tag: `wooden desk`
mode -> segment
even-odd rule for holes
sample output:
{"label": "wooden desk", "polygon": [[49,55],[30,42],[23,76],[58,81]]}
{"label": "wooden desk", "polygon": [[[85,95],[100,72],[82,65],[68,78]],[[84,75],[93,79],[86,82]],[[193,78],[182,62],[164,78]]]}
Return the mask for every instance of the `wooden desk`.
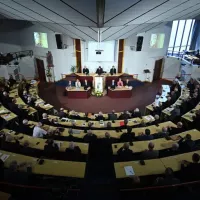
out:
{"label": "wooden desk", "polygon": [[[175,141],[171,140],[166,140],[165,138],[162,138],[158,139],[152,140],[155,146],[154,149],[157,150],[162,150],[167,149],[172,147],[172,143],[173,144],[178,142],[178,140]],[[148,149],[148,145],[150,141],[135,141],[137,142],[133,142],[133,146],[129,146],[129,150],[130,149],[135,153],[141,152],[145,150],[146,149]],[[188,134],[191,134],[192,138],[192,140],[200,140],[200,132],[198,130],[194,129],[192,130],[186,131],[182,133],[178,134],[172,137],[178,136],[185,137],[187,133]],[[112,146],[113,154],[116,155],[118,150],[125,144],[123,143],[114,143],[116,144],[112,144]],[[117,148],[116,146],[117,144]]]}
{"label": "wooden desk", "polygon": [[[51,119],[58,119],[59,124],[65,126],[72,126],[72,122],[76,122],[75,123],[77,127],[81,127],[83,128],[88,127],[88,123],[90,123],[85,121],[86,120],[79,120],[67,119],[69,120],[64,122],[56,116],[52,115],[48,115],[48,118]],[[136,118],[128,119],[128,126],[133,126],[131,127],[138,125],[142,123],[150,123],[154,121],[155,120],[152,116],[148,115],[149,116],[143,116],[141,120],[141,118]],[[112,122],[111,123],[111,126],[115,128],[120,127],[120,122],[122,122],[125,120],[115,120],[115,123],[112,123],[113,122],[109,120],[102,123],[101,125],[99,121],[91,121],[93,124],[92,128],[94,129],[94,128],[98,129],[102,128],[106,129],[107,125],[108,122]]]}
{"label": "wooden desk", "polygon": [[108,88],[108,96],[111,98],[130,98],[132,95],[132,87],[127,87],[129,88],[123,87],[117,87],[113,90],[110,88]]}
{"label": "wooden desk", "polygon": [[83,99],[89,98],[91,93],[91,88],[89,88],[86,90],[84,90],[84,87],[79,88],[73,87],[69,88],[66,89],[68,94],[68,98],[72,98]]}
{"label": "wooden desk", "polygon": [[140,161],[136,161],[122,162],[114,163],[115,172],[116,176],[116,178],[125,178],[127,177],[125,173],[124,167],[127,166],[132,166],[136,176],[145,176],[150,175],[163,174],[165,171],[165,167],[163,163],[162,163],[160,159],[153,159],[151,160],[145,160],[145,165],[142,165],[138,162]]}
{"label": "wooden desk", "polygon": [[193,109],[182,116],[182,119],[186,121],[187,122],[193,122],[193,116],[194,118],[196,114],[195,114],[198,109],[199,111],[200,107],[200,103],[198,103],[198,105]]}
{"label": "wooden desk", "polygon": [[32,167],[32,173],[37,174],[47,175],[54,176],[73,177],[80,178],[84,178],[85,172],[86,163],[82,162],[63,161],[57,160],[52,160],[44,159],[44,163],[43,165],[39,165],[37,162],[37,158],[30,157],[5,151],[0,150],[0,153],[10,155],[8,159],[4,162],[4,166],[7,168],[9,167],[10,163],[14,160],[18,162],[19,163],[25,162],[27,163],[31,163]]}
{"label": "wooden desk", "polygon": [[[13,138],[17,139],[23,136],[23,139],[19,140],[20,144],[23,145],[25,141],[28,141],[29,143],[29,147],[32,148],[42,150],[44,150],[44,147],[46,144],[47,139],[37,138],[32,137],[24,134],[21,134],[15,135],[15,133],[13,130],[10,134],[10,130],[6,129],[1,130],[6,133],[8,133],[13,136]],[[85,143],[80,143],[74,142],[75,146],[77,146],[81,149],[81,153],[84,154],[88,155],[89,144]],[[60,143],[60,146],[59,151],[61,152],[65,152],[66,148],[68,148],[70,142],[66,141],[62,141],[54,140],[55,143]],[[39,143],[37,146],[38,141]],[[12,141],[15,142],[15,140]]]}
{"label": "wooden desk", "polygon": [[0,107],[0,117],[4,119],[6,122],[10,122],[12,120],[17,118],[17,115],[12,112],[6,108],[2,105]]}

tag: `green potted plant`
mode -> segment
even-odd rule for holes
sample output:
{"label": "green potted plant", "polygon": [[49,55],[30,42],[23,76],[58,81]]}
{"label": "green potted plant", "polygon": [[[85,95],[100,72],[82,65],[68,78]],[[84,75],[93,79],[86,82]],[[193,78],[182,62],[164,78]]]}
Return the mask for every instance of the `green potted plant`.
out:
{"label": "green potted plant", "polygon": [[51,69],[49,68],[47,68],[46,73],[47,78],[48,76],[48,81],[51,82],[52,72],[51,74]]}
{"label": "green potted plant", "polygon": [[71,72],[74,73],[76,72],[76,67],[77,66],[73,65],[71,67]]}

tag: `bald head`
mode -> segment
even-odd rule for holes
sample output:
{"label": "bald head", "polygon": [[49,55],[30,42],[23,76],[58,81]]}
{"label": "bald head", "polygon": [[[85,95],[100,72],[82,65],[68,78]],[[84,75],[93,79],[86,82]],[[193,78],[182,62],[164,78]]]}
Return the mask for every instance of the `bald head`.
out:
{"label": "bald head", "polygon": [[42,115],[43,119],[46,119],[47,117],[47,113],[43,113]]}
{"label": "bald head", "polygon": [[105,138],[110,138],[110,135],[107,131],[105,134]]}
{"label": "bald head", "polygon": [[178,128],[182,128],[183,126],[182,122],[178,122],[177,125]]}
{"label": "bald head", "polygon": [[124,143],[123,148],[125,149],[129,149],[129,144],[128,143]]}
{"label": "bald head", "polygon": [[172,150],[176,150],[174,151],[178,150],[179,146],[179,144],[178,143],[174,143],[173,145],[172,143]]}
{"label": "bald head", "polygon": [[149,142],[148,147],[149,150],[153,150],[154,148],[154,143],[153,142]]}

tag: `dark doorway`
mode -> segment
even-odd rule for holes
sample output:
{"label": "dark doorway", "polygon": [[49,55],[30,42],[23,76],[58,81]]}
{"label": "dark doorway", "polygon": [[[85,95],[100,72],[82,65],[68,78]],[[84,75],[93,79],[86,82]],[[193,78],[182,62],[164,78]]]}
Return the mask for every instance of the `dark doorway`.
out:
{"label": "dark doorway", "polygon": [[163,59],[158,59],[160,60],[156,60],[154,70],[153,81],[158,80],[160,80],[161,76],[163,61]]}
{"label": "dark doorway", "polygon": [[37,71],[38,69],[39,80],[42,82],[46,82],[46,78],[44,64],[43,60],[37,59],[36,57]]}

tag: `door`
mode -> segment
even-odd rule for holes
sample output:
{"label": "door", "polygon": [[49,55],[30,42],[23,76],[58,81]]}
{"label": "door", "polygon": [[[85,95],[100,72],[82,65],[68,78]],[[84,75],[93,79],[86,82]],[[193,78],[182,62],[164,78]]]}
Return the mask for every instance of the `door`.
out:
{"label": "door", "polygon": [[38,69],[39,80],[42,82],[46,82],[46,78],[44,64],[43,60],[37,59],[36,57],[37,71]]}
{"label": "door", "polygon": [[156,60],[154,70],[153,81],[158,80],[161,78],[161,74],[163,62],[163,59],[159,59],[161,60]]}

